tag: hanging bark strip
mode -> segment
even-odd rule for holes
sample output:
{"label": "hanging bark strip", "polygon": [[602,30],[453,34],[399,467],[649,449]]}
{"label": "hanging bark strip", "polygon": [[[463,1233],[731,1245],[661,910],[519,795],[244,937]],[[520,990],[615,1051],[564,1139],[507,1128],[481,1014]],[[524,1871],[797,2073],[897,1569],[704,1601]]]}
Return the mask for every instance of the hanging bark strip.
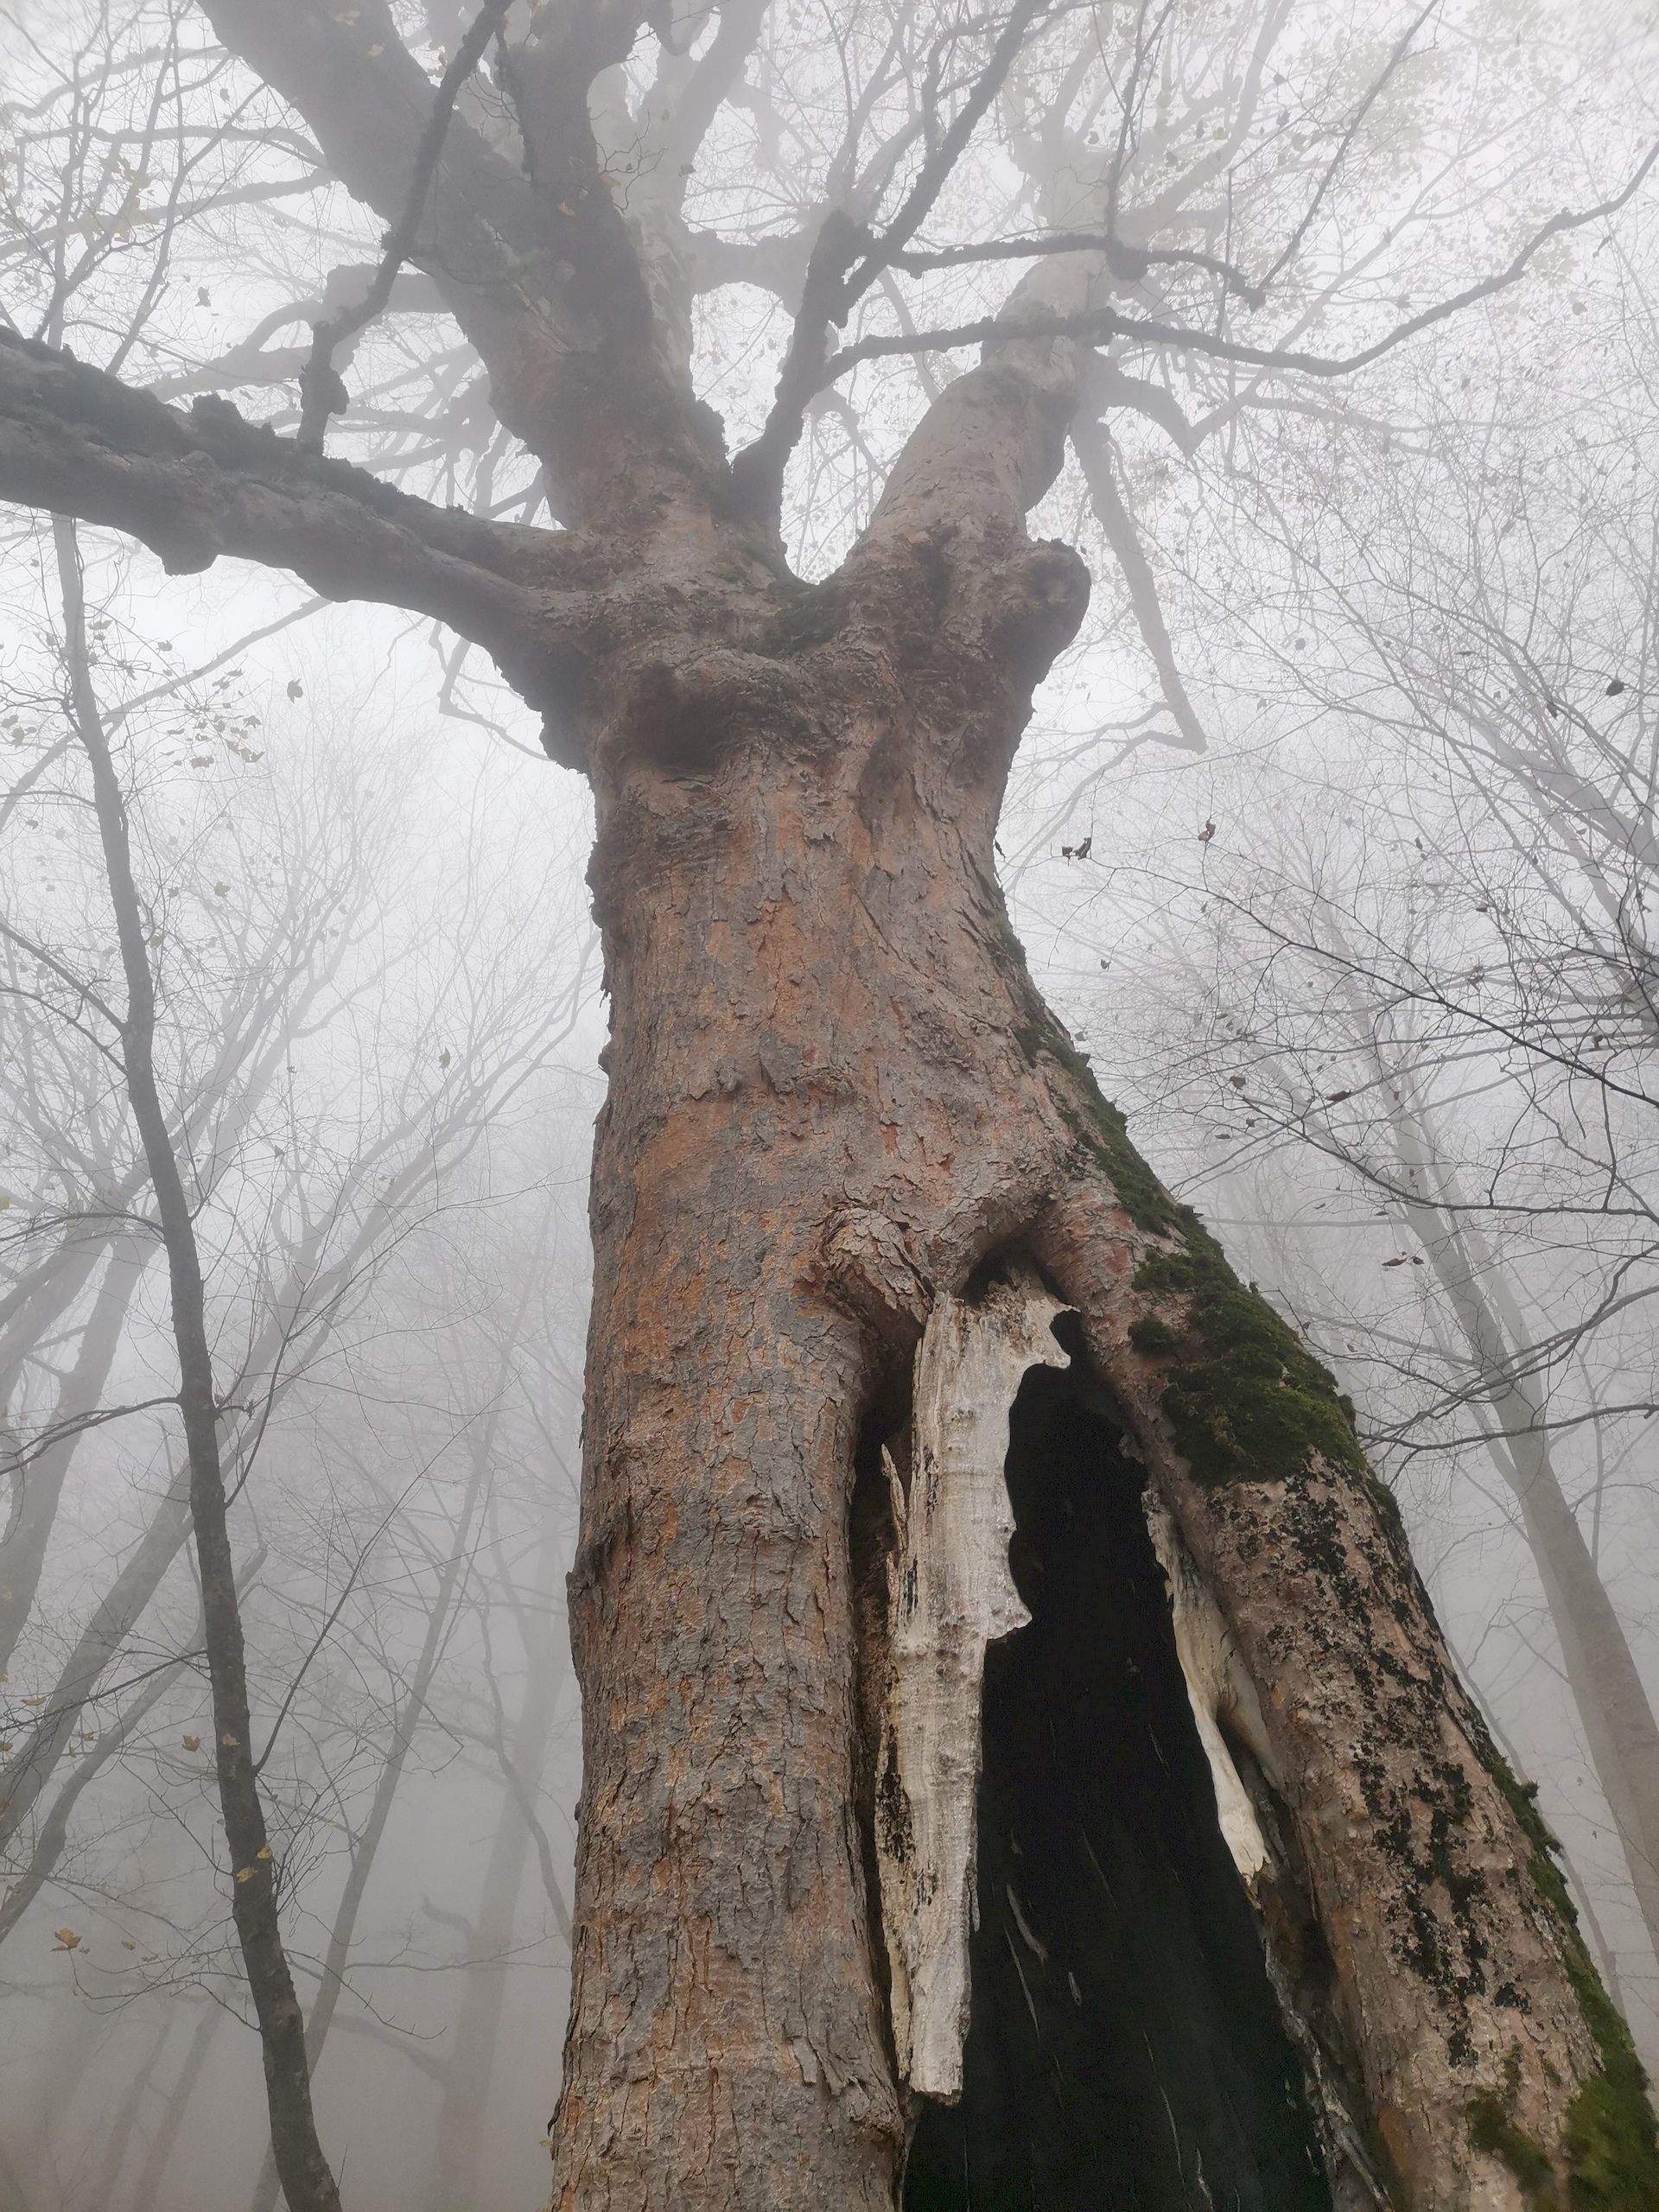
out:
{"label": "hanging bark strip", "polygon": [[1011,1579],[1007,1553],[1014,1524],[1004,1473],[1011,1407],[1022,1375],[1033,1365],[1066,1363],[1049,1325],[1064,1309],[1034,1280],[998,1283],[981,1306],[945,1297],[931,1313],[918,1359],[910,1492],[887,1459],[897,1545],[889,1569],[891,1688],[875,1802],[881,1908],[892,1978],[892,2018],[900,2075],[917,2093],[949,2100],[959,2094],[969,2006],[968,1943],[974,1912],[976,1806],[981,1763],[982,1675],[987,1647],[1030,1620]]}
{"label": "hanging bark strip", "polygon": [[1256,1691],[1245,1670],[1222,1611],[1190,1559],[1172,1516],[1150,1492],[1143,1504],[1152,1544],[1168,1585],[1176,1649],[1187,1694],[1214,1787],[1218,1825],[1242,1879],[1252,1891],[1270,1856],[1256,1811],[1239,1773],[1222,1723],[1253,1752],[1269,1783],[1276,1781],[1273,1754]]}
{"label": "hanging bark strip", "polygon": [[1003,1474],[1016,1529],[1008,1562],[1031,1620],[986,1652],[975,1860],[978,1891],[969,1942],[972,2002],[959,2101],[915,2100],[904,2212],[972,2212],[973,2206],[1037,2203],[1046,2212],[1098,2212],[1101,2205],[1134,2204],[1141,2212],[1196,2212],[1206,2201],[1236,2212],[1330,2212],[1336,2199],[1301,2060],[1268,1973],[1255,1907],[1219,1828],[1212,1770],[1192,1716],[1165,1578],[1145,1522],[1145,1473],[1081,1355],[1065,1370],[1035,1366],[1018,1385]]}

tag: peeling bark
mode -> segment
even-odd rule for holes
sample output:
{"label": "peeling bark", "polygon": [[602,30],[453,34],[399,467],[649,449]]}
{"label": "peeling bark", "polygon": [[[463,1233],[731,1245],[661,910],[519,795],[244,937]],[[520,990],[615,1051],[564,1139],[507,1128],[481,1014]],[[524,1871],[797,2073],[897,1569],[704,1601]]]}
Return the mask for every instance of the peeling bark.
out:
{"label": "peeling bark", "polygon": [[909,1497],[888,1459],[898,1549],[889,1568],[891,1693],[876,1799],[876,1842],[891,1985],[893,2029],[901,2075],[917,2093],[948,2100],[959,2094],[969,2005],[968,1945],[975,1913],[975,1813],[981,1765],[982,1683],[987,1647],[1030,1620],[1010,1575],[1007,1552],[1014,1522],[1004,1476],[1011,1408],[1022,1376],[1031,1366],[1067,1363],[1050,1325],[1065,1308],[1032,1277],[995,1283],[980,1303],[944,1297],[931,1314],[918,1357]]}
{"label": "peeling bark", "polygon": [[[917,1357],[906,1481],[888,1450],[880,1452],[888,1498],[886,1615],[880,1634],[880,1738],[872,1815],[899,2075],[915,2096],[953,2105],[964,2094],[964,2048],[973,2023],[969,1953],[981,1951],[982,1845],[1022,1886],[1041,1879],[1027,1844],[978,1833],[985,1738],[1007,1698],[989,1698],[986,1656],[1033,1621],[1009,1560],[1016,1519],[1009,1484],[1013,1411],[1026,1376],[1070,1363],[1052,1323],[1068,1311],[1024,1262],[1006,1263],[977,1297],[939,1298],[929,1315]],[[1250,1904],[1255,1934],[1244,1945],[1289,2040],[1273,2063],[1306,2080],[1330,2196],[1319,2201],[1345,2209],[1388,2203],[1354,2120],[1352,2056],[1322,2013],[1321,1995],[1297,1939],[1313,1923],[1305,1875],[1276,1819],[1281,1784],[1260,1700],[1215,1595],[1208,1590],[1171,1513],[1144,1478],[1130,1477],[1160,1577],[1175,1667],[1208,1783],[1197,1817],[1211,1820]],[[1020,2038],[1025,2022],[979,2021],[978,2080],[969,2099],[1008,2111],[969,2112],[942,2137],[925,2117],[905,2202],[933,2206],[960,2166],[969,2201],[999,2188],[995,2158],[1018,2161],[1020,2128],[1037,2126],[1046,2143],[1041,2173],[1021,2168],[1020,2193],[1089,2204],[1103,2184],[1100,2113],[1089,2109],[1103,2093],[1126,2113],[1135,2102],[1133,2083],[1111,2071],[1122,2031],[1097,2017],[1084,2032],[1061,2004],[1060,2051],[1044,2050],[1035,2080],[1004,2079],[1011,2037]],[[993,1927],[988,1986],[973,1993],[991,2007],[1005,1945],[1038,2043],[1043,1986],[1063,1973],[1073,2007],[1101,2008],[1077,1941],[1116,1951],[1132,1933],[1119,1926],[1116,1899],[1092,1938],[1071,1933],[1072,1957],[1036,1931],[1049,1923],[1001,1872],[983,1902]],[[1210,2139],[1211,2181],[1254,2202],[1262,2181],[1253,2163],[1287,2151]],[[1204,2075],[1195,2052],[1249,2037],[1244,1993],[1237,1989],[1207,2027],[1199,2008],[1183,2030],[1199,2039],[1179,2071]],[[1109,1449],[1104,1429],[1085,1471],[1091,1486],[1123,1481],[1128,1439]],[[1218,2081],[1198,2090],[1235,2113],[1251,2108],[1244,2080]],[[1235,1746],[1267,1793],[1260,1809],[1235,1760]],[[1272,2189],[1312,2185],[1306,2171],[1284,2170]],[[1062,1701],[1046,1714],[1051,1732],[1072,1725]],[[1053,2111],[1042,2116],[1050,2073],[1064,2088]],[[1113,1738],[1134,1715],[1106,1716]],[[1156,1669],[1157,1646],[1143,1653],[1140,1670]],[[1099,1872],[1096,1845],[1084,1842],[1088,1866]],[[1201,2174],[1204,2145],[1185,2144]],[[1282,2092],[1268,2089],[1269,2126]],[[1206,1948],[1227,1953],[1217,1930]]]}
{"label": "peeling bark", "polygon": [[1193,1716],[1214,1785],[1219,1827],[1242,1878],[1251,1893],[1271,1855],[1253,1803],[1236,1766],[1222,1723],[1249,1745],[1270,1782],[1275,1779],[1274,1763],[1260,1703],[1224,1618],[1188,1554],[1168,1510],[1148,1491],[1144,1502],[1148,1532],[1168,1585],[1176,1649]]}

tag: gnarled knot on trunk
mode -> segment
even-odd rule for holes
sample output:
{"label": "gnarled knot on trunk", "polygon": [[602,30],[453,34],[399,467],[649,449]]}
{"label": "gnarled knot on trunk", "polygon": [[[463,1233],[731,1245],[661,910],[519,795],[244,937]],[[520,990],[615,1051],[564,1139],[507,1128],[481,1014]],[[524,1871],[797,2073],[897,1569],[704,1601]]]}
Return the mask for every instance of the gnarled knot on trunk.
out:
{"label": "gnarled knot on trunk", "polygon": [[992,588],[995,608],[990,625],[990,640],[997,654],[1025,681],[1034,683],[1045,676],[1057,656],[1076,636],[1090,601],[1090,581],[1088,568],[1075,549],[1059,541],[1046,540],[1023,545],[1001,563]]}
{"label": "gnarled knot on trunk", "polygon": [[932,1283],[912,1256],[903,1231],[887,1215],[862,1207],[842,1210],[831,1216],[823,1236],[822,1249],[825,1277],[832,1292],[884,1339],[907,1349],[918,1340],[935,1299]]}
{"label": "gnarled knot on trunk", "polygon": [[690,775],[709,772],[737,744],[748,738],[761,738],[771,750],[786,750],[822,739],[823,732],[806,684],[791,665],[754,652],[724,647],[691,651],[683,658],[653,657],[630,673],[620,712],[610,718],[610,741],[625,755],[662,772]]}

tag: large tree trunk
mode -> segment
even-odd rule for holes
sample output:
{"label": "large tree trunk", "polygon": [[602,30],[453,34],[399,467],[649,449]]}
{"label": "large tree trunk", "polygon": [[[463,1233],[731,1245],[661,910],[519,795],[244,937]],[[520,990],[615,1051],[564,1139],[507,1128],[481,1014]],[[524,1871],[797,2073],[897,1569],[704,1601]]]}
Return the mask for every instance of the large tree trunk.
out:
{"label": "large tree trunk", "polygon": [[[1233,2066],[1268,1978],[1331,2202],[1522,2210],[1602,2163],[1611,2190],[1573,2201],[1636,2208],[1656,2176],[1638,2070],[1586,1964],[1540,1828],[1454,1677],[1389,1501],[1366,1472],[1329,1379],[1146,1170],[1029,981],[994,880],[991,834],[1032,679],[1077,610],[1069,556],[1022,545],[982,568],[973,651],[947,616],[939,534],[887,534],[887,551],[805,604],[785,658],[627,692],[594,738],[600,836],[593,876],[607,946],[613,1022],[592,1194],[595,1261],[582,1529],[570,1599],[586,1727],[572,2010],[554,2155],[558,2208],[868,2207],[961,2202],[905,2164],[921,2103],[906,2082],[887,1990],[895,1902],[876,1893],[906,1847],[893,1804],[917,1779],[874,1771],[894,1675],[884,1599],[906,1470],[918,1464],[910,1387],[918,1340],[944,1298],[974,1306],[1037,1270],[1073,1324],[1067,1448],[1162,1502],[1162,1556],[1229,1678],[1187,1682],[1216,1790],[1249,1800],[1266,1864],[1246,1859],[1258,1992],[1192,1988],[1171,2034]],[[1206,2190],[1274,2208],[1272,2151],[1247,2119]],[[962,2128],[997,2065],[989,1969],[977,1946]],[[1173,2181],[1155,2148],[1114,2145],[1147,2204],[1206,2202],[1178,2139]],[[1109,2130],[1097,2052],[1080,2060],[1065,2109],[1084,2171]],[[1089,1902],[1058,1900],[1079,1959],[1122,1952],[1103,1873]],[[1201,1870],[1170,1910],[1200,1931],[1232,1910]],[[1124,1661],[1179,1682],[1176,1625]],[[983,1817],[1006,1750],[987,1739]]]}
{"label": "large tree trunk", "polygon": [[[907,435],[861,543],[827,585],[799,587],[781,552],[783,474],[813,396],[894,342],[872,334],[830,351],[868,289],[910,261],[979,122],[1007,114],[1021,43],[1055,19],[1025,0],[994,24],[944,125],[867,229],[825,202],[766,428],[733,460],[691,375],[692,238],[670,200],[613,192],[586,95],[633,45],[639,10],[534,10],[533,37],[500,41],[506,114],[450,124],[431,174],[439,97],[388,13],[204,0],[215,32],[304,117],[334,173],[410,249],[483,359],[498,418],[537,458],[569,526],[555,532],[429,505],[207,403],[183,416],[34,340],[0,344],[5,492],[132,532],[184,573],[230,552],[457,626],[544,717],[544,743],[593,777],[614,1038],[592,1193],[597,1270],[572,1634],[587,1705],[571,2017],[553,2163],[564,2210],[964,2204],[1065,2167],[1046,2212],[1111,2193],[1151,2206],[1331,2200],[1511,2212],[1561,2199],[1628,2212],[1659,2202],[1659,2162],[1639,2069],[1578,1939],[1547,1839],[1453,1678],[1401,1535],[1321,1369],[1147,1173],[1027,979],[993,878],[993,824],[1032,689],[1081,617],[1082,563],[1023,524],[1055,482],[1097,341],[1335,372],[1408,336],[1424,315],[1353,355],[1313,360],[1117,311],[1153,264],[1122,236],[1039,254],[988,323],[935,335],[984,346]],[[1190,111],[1224,123],[1179,190],[1124,212],[1148,238],[1180,232],[1246,140],[1278,19],[1270,10],[1238,99],[1220,85]],[[747,63],[742,8],[700,54],[682,174]],[[1123,139],[1041,197],[1116,223]],[[200,1453],[214,1448],[204,1343]],[[1148,55],[1137,23],[1126,118]]]}

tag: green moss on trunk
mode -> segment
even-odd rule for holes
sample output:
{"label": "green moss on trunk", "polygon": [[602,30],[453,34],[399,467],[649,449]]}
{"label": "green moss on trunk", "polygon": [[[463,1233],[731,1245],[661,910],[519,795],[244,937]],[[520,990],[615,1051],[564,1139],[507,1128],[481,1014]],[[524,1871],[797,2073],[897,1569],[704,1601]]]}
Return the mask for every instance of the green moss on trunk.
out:
{"label": "green moss on trunk", "polygon": [[1601,2062],[1599,2071],[1579,2088],[1568,2109],[1566,2133],[1572,2212],[1654,2212],[1659,2206],[1659,2146],[1646,2075],[1623,2018],[1604,1987],[1590,1955],[1557,1859],[1559,1846],[1537,1809],[1535,1786],[1521,1783],[1501,1754],[1489,1743],[1484,1749],[1489,1767],[1532,1848],[1529,1872],[1556,1926],[1569,1980]]}
{"label": "green moss on trunk", "polygon": [[1147,1314],[1131,1325],[1130,1342],[1144,1356],[1170,1363],[1161,1406],[1197,1479],[1206,1484],[1292,1479],[1304,1471],[1313,1453],[1365,1476],[1364,1462],[1334,1377],[1266,1300],[1242,1284],[1194,1211],[1170,1196],[1130,1141],[1124,1114],[1101,1095],[1087,1062],[1033,993],[1029,1016],[1016,1033],[1021,1050],[1033,1065],[1046,1057],[1068,1080],[1058,1103],[1080,1143],[1096,1161],[1133,1224],[1150,1235],[1179,1240],[1179,1248],[1147,1256],[1134,1278],[1134,1287],[1149,1298],[1181,1299],[1183,1315]]}
{"label": "green moss on trunk", "polygon": [[1363,1459],[1340,1403],[1334,1377],[1265,1300],[1240,1284],[1215,1240],[1196,1225],[1186,1231],[1184,1249],[1150,1255],[1132,1278],[1134,1287],[1149,1298],[1182,1300],[1185,1319],[1173,1325],[1179,1344],[1161,1402],[1177,1440],[1197,1479],[1205,1484],[1293,1479],[1303,1472],[1312,1454],[1363,1475]]}

